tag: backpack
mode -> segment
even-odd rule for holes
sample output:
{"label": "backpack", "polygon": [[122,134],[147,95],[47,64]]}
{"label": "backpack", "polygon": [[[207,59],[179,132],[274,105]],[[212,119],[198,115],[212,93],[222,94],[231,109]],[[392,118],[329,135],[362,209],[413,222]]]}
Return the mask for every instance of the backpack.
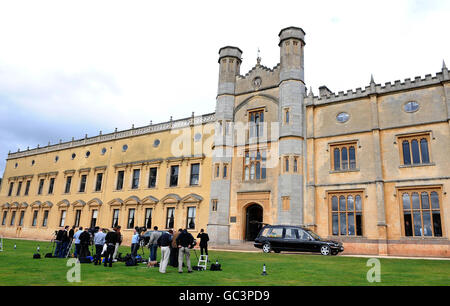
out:
{"label": "backpack", "polygon": [[79,260],[80,263],[91,263],[91,259],[88,257],[80,257]]}
{"label": "backpack", "polygon": [[212,271],[221,271],[221,264],[211,264],[210,269]]}
{"label": "backpack", "polygon": [[125,261],[125,265],[128,266],[136,266],[137,264],[137,263],[136,259],[130,256],[130,258],[129,258]]}

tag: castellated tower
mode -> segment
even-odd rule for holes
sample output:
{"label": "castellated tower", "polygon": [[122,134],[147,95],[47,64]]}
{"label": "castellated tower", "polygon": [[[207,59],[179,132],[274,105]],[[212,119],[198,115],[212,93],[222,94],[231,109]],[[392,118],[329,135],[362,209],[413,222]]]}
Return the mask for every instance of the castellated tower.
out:
{"label": "castellated tower", "polygon": [[301,28],[291,27],[281,30],[279,34],[280,60],[279,111],[279,118],[280,132],[278,140],[279,146],[280,172],[278,182],[278,217],[276,223],[280,224],[297,225],[303,225],[304,178],[305,142],[305,122],[304,97],[305,93],[304,72],[304,47],[305,43],[304,39],[305,33]]}
{"label": "castellated tower", "polygon": [[[239,48],[228,46],[219,49],[219,59],[220,69],[219,74],[218,93],[216,101],[216,109],[215,113],[216,119],[214,144],[213,155],[213,179],[211,183],[211,198],[218,202],[210,203],[210,207],[208,227],[208,231],[211,241],[217,244],[229,244],[230,186],[231,186],[230,175],[223,175],[224,171],[228,173],[231,169],[233,146],[233,134],[228,127],[233,123],[234,112],[236,77],[240,72],[240,68],[242,52]],[[221,175],[216,175],[216,171]]]}

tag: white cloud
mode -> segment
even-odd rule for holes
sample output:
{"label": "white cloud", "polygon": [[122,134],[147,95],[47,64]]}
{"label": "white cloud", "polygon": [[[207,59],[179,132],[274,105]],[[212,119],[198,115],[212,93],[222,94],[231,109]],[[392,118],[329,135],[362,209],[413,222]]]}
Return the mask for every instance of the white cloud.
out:
{"label": "white cloud", "polygon": [[[176,118],[188,117],[194,110],[197,114],[214,112],[218,67],[217,61],[219,48],[226,45],[236,45],[244,51],[241,74],[245,74],[256,62],[257,47],[261,48],[262,64],[273,68],[279,61],[278,34],[281,29],[291,25],[302,27],[306,33],[305,82],[317,92],[318,86],[327,85],[333,92],[367,86],[372,72],[379,83],[440,71],[441,60],[450,53],[450,43],[447,38],[450,3],[439,1],[291,1],[172,1],[25,1],[17,0],[0,2],[0,106],[27,113],[34,125],[67,124],[63,127],[48,132],[52,135],[35,135],[31,143],[24,135],[14,134],[18,139],[14,145],[4,137],[0,157],[5,159],[7,151],[16,149],[16,143],[35,146],[35,141],[45,143],[50,139],[81,137],[86,133],[106,132],[130,127],[133,122],[136,126],[168,120],[169,116]],[[9,111],[8,115],[23,118],[22,114]],[[1,131],[9,136],[13,131]],[[5,165],[0,161],[0,170]]]}

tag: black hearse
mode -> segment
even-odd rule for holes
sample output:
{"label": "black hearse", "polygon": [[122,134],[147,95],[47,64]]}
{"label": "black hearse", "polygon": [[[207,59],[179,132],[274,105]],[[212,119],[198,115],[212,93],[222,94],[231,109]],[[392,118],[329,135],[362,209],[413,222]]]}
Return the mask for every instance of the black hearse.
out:
{"label": "black hearse", "polygon": [[276,254],[285,251],[312,252],[317,252],[323,255],[336,255],[344,250],[342,243],[324,240],[315,233],[307,229],[301,227],[284,225],[267,225],[262,228],[254,242],[254,246],[262,249],[264,253],[269,253],[273,250]]}

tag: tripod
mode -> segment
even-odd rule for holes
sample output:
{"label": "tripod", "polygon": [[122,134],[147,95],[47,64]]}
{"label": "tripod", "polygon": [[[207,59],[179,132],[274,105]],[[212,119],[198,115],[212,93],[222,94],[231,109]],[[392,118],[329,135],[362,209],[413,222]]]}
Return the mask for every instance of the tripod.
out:
{"label": "tripod", "polygon": [[66,251],[66,253],[65,257],[68,258],[71,252],[72,247],[73,245],[74,239],[71,239],[70,244],[69,242],[68,246],[65,251]]}

